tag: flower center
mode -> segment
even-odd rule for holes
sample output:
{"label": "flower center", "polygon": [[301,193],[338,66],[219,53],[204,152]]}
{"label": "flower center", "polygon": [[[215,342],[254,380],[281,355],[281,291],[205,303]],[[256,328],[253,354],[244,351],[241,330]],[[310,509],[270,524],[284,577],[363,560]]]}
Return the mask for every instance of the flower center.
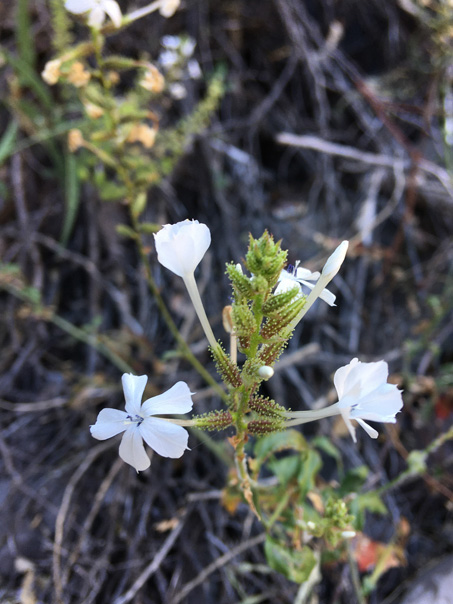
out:
{"label": "flower center", "polygon": [[134,416],[128,415],[127,418],[131,423],[136,423],[138,427],[143,421],[145,419],[137,414]]}

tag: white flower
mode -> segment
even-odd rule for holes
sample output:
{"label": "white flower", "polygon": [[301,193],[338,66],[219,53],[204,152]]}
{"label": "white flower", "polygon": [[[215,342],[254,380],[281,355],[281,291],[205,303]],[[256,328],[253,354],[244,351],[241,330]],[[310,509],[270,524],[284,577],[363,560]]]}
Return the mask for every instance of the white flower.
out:
{"label": "white flower", "polygon": [[124,431],[119,450],[120,457],[138,471],[146,470],[150,465],[150,461],[143,444],[143,440],[157,453],[165,457],[177,458],[181,457],[187,448],[188,438],[188,433],[182,426],[177,424],[178,420],[171,420],[155,417],[156,414],[178,414],[185,413],[191,410],[193,404],[189,387],[185,382],[179,382],[162,394],[151,398],[141,403],[143,394],[147,381],[147,376],[136,376],[125,373],[122,377],[122,382],[126,403],[126,411],[109,408],[104,409],[99,413],[96,423],[90,427],[92,437],[103,441]]}
{"label": "white flower", "polygon": [[160,5],[159,12],[162,16],[166,18],[170,18],[176,11],[180,5],[180,0],[162,0]]}
{"label": "white flower", "polygon": [[334,381],[339,400],[333,407],[338,407],[342,416],[353,439],[356,443],[355,429],[350,420],[356,420],[371,438],[377,438],[378,432],[363,420],[368,420],[387,423],[396,423],[395,414],[401,410],[403,403],[401,394],[396,385],[387,383],[388,371],[388,364],[384,361],[362,363],[355,357],[349,364],[336,370]]}
{"label": "white flower", "polygon": [[106,15],[108,15],[117,29],[121,26],[122,16],[120,8],[118,4],[115,0],[66,0],[65,7],[69,12],[76,14],[81,14],[88,13],[88,24],[96,29],[100,29],[105,21]]}
{"label": "white flower", "polygon": [[[320,272],[312,272],[305,268],[299,266],[299,261],[297,261],[294,267],[290,266],[287,270],[283,269],[278,280],[278,284],[274,294],[282,293],[294,288],[296,283],[299,284],[302,294],[304,286],[312,290],[320,277]],[[327,289],[323,289],[320,294],[319,297],[331,306],[335,305],[336,296]],[[310,281],[314,281],[314,283],[310,283]]]}
{"label": "white flower", "polygon": [[194,272],[207,250],[211,242],[211,236],[209,228],[196,220],[187,220],[171,225],[166,225],[154,236],[158,259],[161,264],[183,279],[210,346],[216,348],[217,344],[205,312],[194,276]]}
{"label": "white flower", "polygon": [[211,236],[209,228],[205,224],[201,224],[196,220],[187,220],[171,225],[164,225],[160,231],[154,235],[156,248],[159,262],[180,277],[193,273],[196,268],[205,254],[211,242]]}

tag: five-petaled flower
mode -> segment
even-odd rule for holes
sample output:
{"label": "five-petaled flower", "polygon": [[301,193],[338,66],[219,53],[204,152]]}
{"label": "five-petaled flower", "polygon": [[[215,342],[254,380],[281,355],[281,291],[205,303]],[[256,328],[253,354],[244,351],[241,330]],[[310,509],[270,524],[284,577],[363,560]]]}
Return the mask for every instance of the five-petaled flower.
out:
{"label": "five-petaled flower", "polygon": [[367,420],[388,423],[396,423],[395,415],[401,410],[403,404],[401,392],[396,385],[387,383],[388,373],[388,364],[383,360],[376,362],[364,363],[355,358],[349,364],[340,368],[335,372],[334,381],[339,400],[333,407],[337,406],[355,443],[356,441],[355,429],[350,420],[356,420],[361,427],[365,430],[370,437],[377,438],[378,432],[363,420]]}
{"label": "five-petaled flower", "polygon": [[69,12],[76,14],[81,14],[88,13],[88,24],[95,29],[99,29],[102,27],[107,14],[114,24],[117,29],[121,26],[122,16],[120,8],[118,4],[115,0],[66,0],[65,7]]}
{"label": "five-petaled flower", "polygon": [[126,373],[122,377],[122,382],[126,403],[126,411],[109,408],[102,409],[98,416],[95,424],[90,427],[92,436],[97,439],[104,440],[124,432],[119,449],[119,456],[138,471],[146,470],[150,465],[150,461],[143,444],[143,440],[158,454],[165,457],[180,458],[188,447],[188,432],[174,420],[154,417],[158,414],[179,414],[189,412],[193,404],[189,387],[185,382],[180,381],[167,391],[162,394],[141,402],[143,394],[147,381],[147,376],[136,376]]}
{"label": "five-petaled flower", "polygon": [[[287,270],[283,269],[280,275],[276,289],[275,294],[283,293],[293,288],[298,284],[302,294],[303,292],[303,285],[312,291],[321,274],[318,272],[312,272],[308,269],[299,266],[299,262],[298,260],[294,266],[290,265]],[[323,289],[320,294],[319,297],[331,306],[335,305],[336,296],[327,289]]]}

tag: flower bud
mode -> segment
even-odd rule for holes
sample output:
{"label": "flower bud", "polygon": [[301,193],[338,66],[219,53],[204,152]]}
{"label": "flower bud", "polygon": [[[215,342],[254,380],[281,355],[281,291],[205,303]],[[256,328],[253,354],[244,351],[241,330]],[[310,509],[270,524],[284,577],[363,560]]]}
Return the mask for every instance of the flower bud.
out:
{"label": "flower bud", "polygon": [[267,380],[271,378],[274,374],[274,370],[272,367],[268,366],[263,366],[259,368],[258,373],[258,374],[262,379]]}

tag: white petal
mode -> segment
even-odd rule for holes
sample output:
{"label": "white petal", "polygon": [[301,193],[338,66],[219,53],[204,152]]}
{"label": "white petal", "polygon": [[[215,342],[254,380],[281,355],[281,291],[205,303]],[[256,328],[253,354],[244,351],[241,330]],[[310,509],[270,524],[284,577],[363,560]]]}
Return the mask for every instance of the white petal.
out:
{"label": "white petal", "polygon": [[65,8],[70,12],[77,14],[82,14],[88,11],[92,10],[97,3],[96,0],[66,0],[65,4]]}
{"label": "white petal", "polygon": [[302,279],[307,280],[312,280],[316,281],[320,276],[320,272],[316,272],[312,273],[310,270],[303,267],[297,267],[296,272],[296,278],[302,280]]}
{"label": "white petal", "polygon": [[135,376],[131,374],[123,374],[122,378],[122,382],[126,403],[126,412],[132,416],[140,414],[141,403],[146,384],[148,379],[146,375],[140,376]]}
{"label": "white petal", "polygon": [[341,367],[335,372],[334,379],[334,384],[337,391],[338,397],[340,400],[343,396],[345,391],[345,383],[347,378],[349,374],[355,366],[359,363],[358,358],[354,358],[348,365]]}
{"label": "white petal", "polygon": [[120,28],[122,20],[122,16],[120,8],[118,4],[115,0],[102,0],[102,5],[104,10],[108,15],[114,24],[116,28]]}
{"label": "white petal", "polygon": [[388,364],[384,361],[379,361],[377,362],[363,363],[359,362],[353,367],[348,376],[345,385],[345,394],[359,385],[361,398],[387,382],[388,372]]}
{"label": "white petal", "polygon": [[161,6],[159,10],[160,14],[164,17],[167,18],[171,17],[176,11],[179,7],[180,3],[180,0],[162,0]]}
{"label": "white petal", "polygon": [[150,447],[160,455],[166,457],[177,458],[181,457],[187,448],[188,438],[188,432],[180,426],[165,420],[152,417],[147,417],[138,427],[143,438]]}
{"label": "white petal", "polygon": [[371,438],[376,439],[379,435],[377,431],[365,422],[359,418],[356,419],[359,424],[367,433]]}
{"label": "white petal", "polygon": [[344,421],[353,440],[355,444],[357,441],[356,435],[355,428],[349,418],[349,409],[345,409],[345,410],[340,409],[340,412]]}
{"label": "white petal", "polygon": [[359,417],[366,420],[396,423],[395,415],[401,410],[403,403],[401,391],[394,385],[385,383],[381,385],[379,388],[359,400],[357,407],[352,410],[350,415],[353,419]]}
{"label": "white petal", "polygon": [[119,454],[121,459],[135,468],[137,472],[146,470],[150,465],[150,460],[145,451],[139,427],[135,424],[129,427],[124,434],[119,447]]}
{"label": "white petal", "polygon": [[[336,296],[331,292],[327,289],[323,289],[320,294],[319,297],[320,298],[331,306],[335,305]],[[313,284],[307,281],[298,278],[298,282],[312,290],[313,289],[315,284]]]}
{"label": "white petal", "polygon": [[189,220],[172,225],[165,225],[158,233],[154,235],[156,248],[159,262],[180,277],[193,273],[206,252],[211,242],[210,230],[205,224],[201,224],[196,221],[187,221]]}
{"label": "white petal", "polygon": [[182,414],[191,411],[193,404],[189,387],[185,382],[180,381],[167,391],[144,402],[141,409],[141,415],[148,416],[159,414]]}
{"label": "white petal", "polygon": [[343,241],[336,249],[333,253],[328,259],[326,263],[323,268],[322,273],[323,278],[330,280],[337,274],[345,258],[347,251],[349,243],[348,241]]}
{"label": "white petal", "polygon": [[90,430],[93,437],[100,440],[104,440],[114,436],[126,430],[127,426],[125,422],[127,419],[127,413],[116,409],[106,408],[101,410],[94,425],[90,426]]}
{"label": "white petal", "polygon": [[100,29],[104,23],[105,17],[105,12],[103,8],[99,5],[100,6],[96,6],[90,11],[88,21],[88,25],[96,29]]}

